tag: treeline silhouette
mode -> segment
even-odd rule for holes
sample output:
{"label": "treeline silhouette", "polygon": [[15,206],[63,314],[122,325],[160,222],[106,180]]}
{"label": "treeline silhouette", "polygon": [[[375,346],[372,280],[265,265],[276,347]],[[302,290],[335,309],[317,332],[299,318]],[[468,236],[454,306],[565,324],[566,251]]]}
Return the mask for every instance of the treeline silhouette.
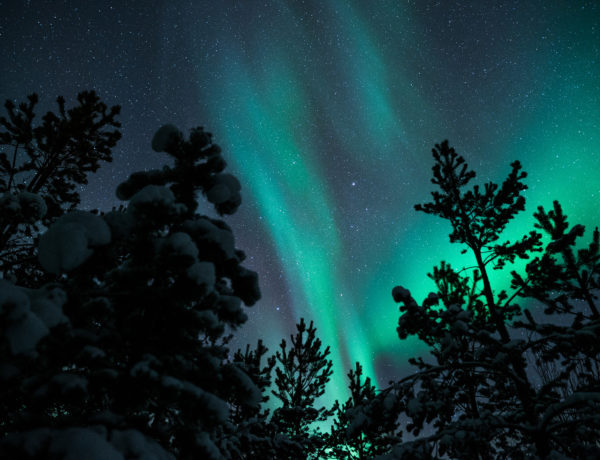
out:
{"label": "treeline silhouette", "polygon": [[[535,228],[516,241],[500,240],[506,227],[525,206],[526,174],[516,160],[504,182],[469,187],[476,174],[445,140],[433,149],[432,201],[414,208],[447,220],[451,226],[450,240],[472,256],[473,267],[458,269],[443,261],[428,274],[434,290],[419,303],[404,286],[393,287],[392,296],[401,308],[397,330],[400,341],[415,336],[427,346],[430,355],[409,359],[413,369],[407,376],[378,390],[357,362],[347,375],[351,398],[328,407],[318,405],[332,375],[332,364],[312,322],[299,321],[296,332],[271,355],[262,342],[233,352],[229,341],[247,318],[243,304],[250,307],[260,299],[257,273],[244,267],[245,253],[235,247],[233,231],[221,218],[236,212],[241,202],[241,187],[209,132],[197,127],[187,136],[170,124],[159,128],[152,140],[152,149],[170,156],[170,166],[131,174],[115,191],[124,204],[107,212],[79,210],[79,189],[104,161],[112,161],[112,150],[120,138],[119,106],[108,108],[92,90],[80,93],[72,109],[59,96],[57,109],[36,120],[37,95],[18,105],[6,101],[6,116],[0,118],[0,458],[179,459],[387,459],[600,458],[600,316],[598,310],[600,239],[597,227],[585,244],[583,225],[570,225],[558,201],[550,211],[538,206]],[[510,271],[510,289],[497,289],[490,278],[492,270]],[[209,201],[221,219],[198,214],[199,200]],[[520,258],[528,262],[518,272],[512,264]]]}

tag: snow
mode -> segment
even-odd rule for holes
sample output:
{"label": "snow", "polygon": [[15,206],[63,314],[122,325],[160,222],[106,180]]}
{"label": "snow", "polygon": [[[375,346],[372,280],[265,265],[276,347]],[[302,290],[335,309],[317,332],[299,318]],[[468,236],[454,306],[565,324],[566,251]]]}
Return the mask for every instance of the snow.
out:
{"label": "snow", "polygon": [[18,354],[33,351],[38,342],[49,333],[49,329],[68,320],[62,311],[62,307],[66,301],[66,294],[56,286],[48,285],[36,290],[21,288],[12,284],[6,280],[0,279],[0,314],[7,315],[2,334],[8,341],[12,354]]}
{"label": "snow", "polygon": [[50,428],[43,428],[39,429],[33,430],[27,432],[17,433],[9,433],[0,444],[11,446],[22,446],[22,452],[30,457],[38,455],[43,448],[51,434]]}
{"label": "snow", "polygon": [[18,354],[33,351],[40,340],[48,334],[49,330],[45,323],[30,310],[30,300],[25,291],[4,279],[0,279],[0,315],[6,318],[2,325],[3,330],[0,331],[7,340],[12,354]]}
{"label": "snow", "polygon": [[82,350],[82,354],[86,355],[90,358],[93,359],[97,359],[104,358],[107,354],[102,350],[100,348],[89,345],[86,345]]}
{"label": "snow", "polygon": [[132,214],[124,212],[116,211],[111,211],[102,216],[112,232],[110,233],[116,238],[124,238],[130,234],[135,224],[135,220]]}
{"label": "snow", "polygon": [[29,298],[23,290],[6,280],[0,278],[0,314],[9,314],[8,319],[17,319],[26,314],[29,310],[29,305],[30,303]]}
{"label": "snow", "polygon": [[161,152],[165,151],[172,142],[177,140],[178,138],[182,137],[182,133],[178,129],[178,128],[171,124],[166,124],[159,128],[153,137],[152,142],[152,149],[156,152]]}
{"label": "snow", "polygon": [[67,223],[73,223],[82,227],[86,235],[91,246],[107,245],[111,239],[110,229],[104,220],[100,217],[89,212],[76,210],[62,216],[56,221],[56,224]]}
{"label": "snow", "polygon": [[0,198],[0,207],[3,211],[3,213],[6,212],[13,214],[19,213],[21,209],[20,204],[18,198],[14,195],[6,191]]}
{"label": "snow", "polygon": [[234,321],[243,322],[247,321],[247,316],[242,309],[241,304],[241,300],[238,296],[221,295],[219,301],[221,311],[225,312],[227,318]]}
{"label": "snow", "polygon": [[195,442],[204,455],[202,456],[206,460],[218,460],[223,458],[221,453],[210,437],[207,432],[199,432],[195,437]]}
{"label": "snow", "polygon": [[245,402],[250,405],[260,405],[262,398],[262,394],[260,390],[245,372],[236,365],[231,364],[226,367],[228,372],[230,372],[232,377],[241,389],[245,398]]}
{"label": "snow", "polygon": [[208,218],[203,217],[199,217],[193,220],[188,220],[183,223],[183,230],[194,237],[196,240],[203,239],[211,241],[217,244],[224,251],[226,259],[234,258],[235,254],[235,245],[233,233],[229,228],[221,228],[211,222]]}
{"label": "snow", "polygon": [[93,253],[91,247],[108,244],[111,238],[110,228],[102,218],[91,213],[82,211],[75,211],[60,217],[40,238],[38,256],[41,264],[46,271],[56,274],[73,270],[85,262]]}
{"label": "snow", "polygon": [[8,340],[11,351],[14,354],[27,353],[25,352],[34,351],[35,347],[39,341],[49,333],[47,326],[36,316],[32,312],[27,312],[26,315],[8,326],[4,332],[4,334]]}
{"label": "snow", "polygon": [[348,409],[347,414],[350,418],[350,422],[346,430],[346,436],[351,437],[358,431],[362,429],[363,425],[369,422],[369,419],[365,413],[362,407],[358,406],[353,408]]}
{"label": "snow", "polygon": [[227,174],[219,174],[213,178],[213,185],[206,194],[208,201],[215,204],[220,204],[230,200],[234,199],[238,196],[241,189],[241,186],[238,180],[233,175]]}
{"label": "snow", "polygon": [[589,404],[593,401],[597,403],[600,402],[600,392],[586,392],[582,391],[580,392],[576,392],[568,396],[562,401],[548,405],[539,422],[540,427],[544,427],[551,419],[567,409],[571,408],[577,405],[585,405]]}
{"label": "snow", "polygon": [[15,366],[11,364],[5,363],[0,363],[0,381],[4,381],[9,380],[15,377],[20,373],[18,368]]}
{"label": "snow", "polygon": [[220,204],[227,201],[230,198],[231,194],[229,189],[226,185],[222,184],[217,184],[208,191],[206,195],[209,202],[217,204]]}
{"label": "snow", "polygon": [[22,191],[15,194],[8,192],[6,192],[0,196],[0,211],[2,214],[7,213],[17,217],[26,223],[33,223],[42,218],[47,213],[47,207],[45,201],[40,195],[26,191]]}
{"label": "snow", "polygon": [[173,456],[165,450],[157,443],[136,430],[114,430],[108,434],[108,430],[101,425],[90,427],[72,427],[64,429],[54,429],[44,428],[18,433],[12,433],[5,437],[0,443],[14,448],[18,447],[23,454],[30,458],[53,458],[65,460],[174,460]]}
{"label": "snow", "polygon": [[69,394],[87,395],[87,388],[88,382],[86,378],[79,375],[66,373],[61,373],[53,376],[49,383],[49,387],[58,389],[60,394],[64,395]]}
{"label": "snow", "polygon": [[47,207],[43,198],[38,194],[26,191],[21,191],[18,195],[19,204],[24,216],[28,217],[27,221],[34,222],[42,218],[47,213]]}
{"label": "snow", "polygon": [[453,328],[456,330],[456,331],[465,333],[468,332],[468,328],[467,324],[463,321],[459,320],[457,320],[452,323]]}
{"label": "snow", "polygon": [[204,310],[202,311],[196,311],[195,314],[199,324],[201,328],[207,331],[214,331],[221,325],[217,316],[213,311],[209,310]]}
{"label": "snow", "polygon": [[156,442],[146,437],[140,431],[129,429],[131,430],[115,430],[111,433],[110,440],[112,445],[123,454],[124,458],[128,459],[151,460],[169,460],[175,458],[167,452]]}
{"label": "snow", "polygon": [[194,281],[199,285],[205,285],[208,292],[213,291],[216,280],[215,267],[211,262],[196,262],[189,267],[186,271],[187,276]]}
{"label": "snow", "polygon": [[68,318],[63,313],[62,308],[67,299],[66,294],[63,290],[55,286],[47,285],[40,289],[34,290],[28,290],[28,294],[31,302],[31,311],[35,313],[44,323],[49,329],[59,324],[68,322]]}
{"label": "snow", "polygon": [[173,389],[180,391],[183,389],[183,382],[180,380],[171,376],[162,376],[161,380],[161,384],[166,388]]}
{"label": "snow", "polygon": [[461,310],[461,311],[456,317],[457,320],[467,321],[467,322],[471,319],[472,315],[472,314],[470,311],[466,310]]}
{"label": "snow", "polygon": [[107,442],[101,434],[86,428],[70,428],[58,432],[52,438],[48,452],[64,460],[78,460],[84,458],[88,460],[120,460],[124,457],[112,446]]}
{"label": "snow", "polygon": [[62,272],[70,271],[79,266],[91,256],[93,252],[88,246],[88,241],[84,231],[81,227],[76,224],[69,224],[59,225],[55,224],[45,233],[40,237],[39,246],[39,260],[44,269],[51,273],[58,274]]}
{"label": "snow", "polygon": [[205,409],[216,419],[216,423],[223,423],[229,418],[229,408],[226,402],[212,393],[208,392],[188,381],[182,381],[184,391],[198,400],[203,404]]}
{"label": "snow", "polygon": [[172,191],[165,186],[155,185],[147,185],[132,196],[129,202],[129,206],[135,207],[147,203],[155,203],[157,202],[169,206],[175,202],[175,197]]}
{"label": "snow", "polygon": [[221,295],[219,302],[222,309],[229,313],[235,313],[241,311],[241,300],[239,297],[226,295]]}
{"label": "snow", "polygon": [[198,255],[198,248],[190,236],[190,235],[184,232],[176,232],[161,241],[163,247],[164,247],[171,253],[181,255],[187,255],[197,259]]}
{"label": "snow", "polygon": [[136,217],[139,213],[144,214],[143,208],[147,206],[160,206],[165,208],[172,213],[177,214],[185,211],[186,207],[180,203],[176,203],[174,194],[169,188],[159,185],[147,185],[132,196],[129,202],[127,212],[132,213]]}
{"label": "snow", "polygon": [[149,354],[145,354],[143,360],[135,364],[130,371],[130,375],[134,377],[141,376],[147,376],[154,380],[158,380],[159,376],[155,370],[151,368],[151,364],[158,364],[159,362],[157,358]]}

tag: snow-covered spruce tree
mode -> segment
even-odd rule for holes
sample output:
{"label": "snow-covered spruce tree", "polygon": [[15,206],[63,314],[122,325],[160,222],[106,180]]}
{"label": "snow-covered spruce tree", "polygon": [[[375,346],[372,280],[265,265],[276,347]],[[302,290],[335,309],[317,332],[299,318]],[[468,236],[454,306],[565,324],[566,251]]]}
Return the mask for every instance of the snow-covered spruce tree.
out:
{"label": "snow-covered spruce tree", "polygon": [[271,418],[271,424],[281,438],[274,437],[277,451],[276,459],[294,459],[317,458],[326,447],[325,436],[318,427],[314,427],[314,422],[323,422],[333,414],[333,410],[324,407],[316,408],[315,401],[325,393],[325,387],[332,374],[332,361],[326,358],[330,353],[329,346],[322,350],[322,342],[316,335],[316,329],[312,322],[307,326],[302,317],[297,325],[297,334],[290,336],[291,345],[288,350],[287,341],[281,340],[280,349],[276,352],[275,383],[276,389],[271,392],[283,405],[275,409]]}
{"label": "snow-covered spruce tree", "polygon": [[107,107],[92,90],[78,93],[76,106],[66,110],[64,97],[57,97],[58,113],[49,112],[44,115],[41,123],[35,124],[35,109],[39,97],[35,94],[28,96],[28,102],[19,103],[18,108],[10,99],[5,102],[8,117],[0,117],[0,214],[0,272],[4,278],[15,277],[20,284],[39,287],[41,273],[36,255],[36,238],[42,225],[47,226],[66,211],[73,210],[79,202],[79,195],[76,187],[87,183],[87,174],[98,170],[100,161],[112,162],[111,150],[120,138],[119,124],[115,119],[120,110],[120,106]]}
{"label": "snow-covered spruce tree", "polygon": [[247,407],[258,406],[263,395],[239,363],[228,358],[226,329],[233,330],[247,320],[241,304],[252,305],[260,296],[255,273],[243,268],[244,252],[235,249],[233,233],[223,221],[196,214],[199,199],[203,194],[221,215],[234,213],[240,203],[240,184],[233,176],[223,173],[226,164],[217,145],[202,128],[193,129],[187,141],[173,125],[161,127],[151,143],[154,151],[165,151],[175,163],[160,170],[134,173],[116,189],[118,197],[128,205],[99,216],[78,210],[61,216],[39,239],[39,259],[45,270],[60,276],[59,282],[36,290],[23,289],[2,280],[0,299],[2,361],[0,372],[2,402],[0,454],[7,458],[199,458],[206,459],[235,458],[235,449],[239,444],[227,401],[232,398]]}
{"label": "snow-covered spruce tree", "polygon": [[[417,438],[397,445],[383,459],[438,458],[444,455],[454,458],[597,458],[600,454],[597,440],[600,434],[600,382],[599,377],[600,336],[597,299],[600,255],[598,229],[588,247],[575,251],[577,240],[584,232],[583,225],[569,227],[559,205],[547,214],[541,207],[536,214],[537,227],[550,235],[550,241],[545,244],[541,234],[534,230],[516,242],[498,242],[503,230],[518,212],[524,210],[523,180],[526,176],[518,162],[512,163],[512,171],[500,187],[492,182],[465,192],[464,188],[476,175],[446,141],[434,148],[433,183],[441,189],[432,193],[433,201],[415,209],[447,219],[452,227],[449,241],[463,244],[474,257],[475,268],[458,271],[443,261],[430,275],[437,288],[419,305],[405,288],[397,285],[392,292],[394,300],[401,304],[398,331],[400,339],[416,336],[429,347],[432,359],[413,358],[408,360],[417,368],[415,372],[378,394],[375,402],[366,405],[356,425],[377,423],[382,402],[386,400],[400,409],[391,416],[409,419],[405,430]],[[518,258],[527,259],[537,252],[543,253],[527,264],[524,275],[513,271],[510,290],[494,289],[489,276],[491,269],[501,270]],[[519,297],[526,298],[536,311],[535,315],[514,302]],[[536,375],[539,370],[545,370],[541,379]]]}
{"label": "snow-covered spruce tree", "polygon": [[[394,417],[377,417],[381,424],[371,423],[365,423],[365,408],[371,404],[383,402],[376,398],[376,389],[368,376],[362,382],[362,366],[356,361],[355,370],[351,369],[348,373],[350,397],[341,407],[338,401],[334,404],[335,417],[328,440],[329,452],[339,459],[371,459],[375,456],[389,451],[400,440],[399,433],[399,421]],[[391,408],[380,407],[378,411],[380,413]]]}

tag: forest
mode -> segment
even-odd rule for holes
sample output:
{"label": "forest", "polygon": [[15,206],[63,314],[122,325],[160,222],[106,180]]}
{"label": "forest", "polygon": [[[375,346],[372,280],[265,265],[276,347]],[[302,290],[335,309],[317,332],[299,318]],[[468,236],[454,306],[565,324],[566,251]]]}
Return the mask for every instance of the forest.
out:
{"label": "forest", "polygon": [[[600,458],[600,231],[568,222],[566,212],[556,200],[551,210],[537,207],[534,228],[515,241],[506,240],[502,232],[525,207],[526,175],[519,160],[512,163],[507,178],[474,186],[475,173],[446,140],[433,146],[431,202],[415,205],[415,211],[437,216],[451,224],[450,241],[471,257],[472,266],[456,268],[442,259],[423,282],[434,288],[424,299],[415,299],[407,286],[390,286],[390,302],[398,303],[397,339],[418,339],[429,353],[410,358],[411,372],[381,389],[365,374],[359,361],[346,373],[350,399],[321,405],[333,372],[330,352],[310,318],[300,318],[291,337],[283,338],[277,351],[268,350],[262,341],[234,351],[229,343],[248,318],[246,309],[260,300],[260,275],[244,266],[246,254],[236,246],[233,230],[224,220],[241,206],[243,184],[227,170],[227,156],[202,126],[185,133],[171,124],[158,127],[151,141],[153,151],[165,153],[164,168],[132,173],[114,191],[123,204],[110,210],[81,211],[79,191],[111,155],[121,137],[118,106],[108,107],[93,90],[79,93],[72,108],[59,96],[56,110],[36,119],[37,94],[18,104],[7,100],[0,128],[0,457],[20,459],[435,459],[571,459]],[[493,284],[492,272],[504,273],[511,287],[502,290]],[[220,218],[209,217],[198,212],[201,201],[211,204]],[[518,270],[515,261],[526,261]]]}

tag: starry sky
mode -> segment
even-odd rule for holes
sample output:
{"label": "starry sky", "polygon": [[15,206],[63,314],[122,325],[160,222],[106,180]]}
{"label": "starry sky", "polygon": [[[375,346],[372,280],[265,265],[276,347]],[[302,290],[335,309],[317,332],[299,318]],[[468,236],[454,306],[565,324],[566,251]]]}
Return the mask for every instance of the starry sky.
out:
{"label": "starry sky", "polygon": [[[583,223],[590,229],[600,221],[600,2],[575,0],[528,0],[436,1],[426,0],[132,1],[0,0],[0,97],[23,100],[32,91],[41,94],[40,115],[62,94],[71,102],[79,91],[94,88],[108,105],[122,105],[123,138],[113,152],[114,162],[103,166],[82,192],[83,207],[107,209],[119,204],[113,189],[133,171],[163,167],[166,157],[149,149],[152,135],[162,124],[173,123],[185,131],[201,124],[211,131],[243,188],[243,204],[237,214],[226,219],[248,257],[246,265],[259,273],[263,299],[248,311],[249,321],[236,335],[234,347],[263,338],[272,351],[293,331],[300,316],[314,321],[323,344],[330,345],[335,374],[327,390],[331,399],[345,398],[345,374],[356,360],[382,385],[408,371],[407,358],[421,350],[416,342],[400,342],[395,332],[399,312],[390,290],[400,283],[421,300],[433,287],[426,275],[442,258],[459,267],[472,263],[448,242],[449,224],[413,210],[413,205],[429,200],[433,145],[447,138],[477,172],[479,181],[502,181],[517,158],[528,173],[527,209],[507,230],[507,238],[530,231],[536,206],[559,200],[572,223]],[[508,277],[495,273],[496,288],[508,286]]]}

